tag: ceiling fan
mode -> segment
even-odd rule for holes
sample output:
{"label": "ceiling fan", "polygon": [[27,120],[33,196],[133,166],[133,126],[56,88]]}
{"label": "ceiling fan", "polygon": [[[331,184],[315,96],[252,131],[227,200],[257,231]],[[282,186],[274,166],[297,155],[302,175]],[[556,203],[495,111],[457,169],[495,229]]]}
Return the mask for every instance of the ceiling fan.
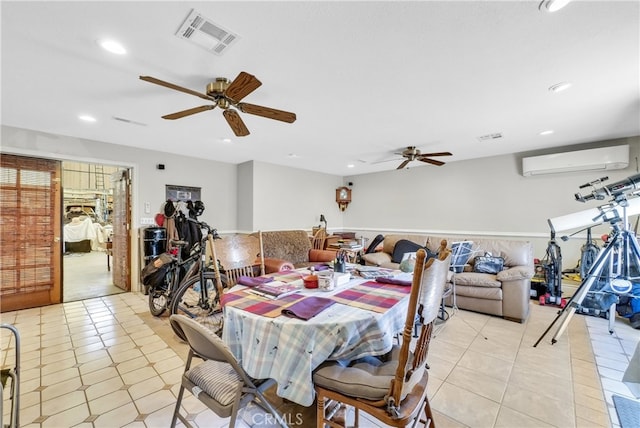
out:
{"label": "ceiling fan", "polygon": [[223,110],[223,115],[236,136],[240,137],[251,134],[237,111],[285,122],[292,123],[297,119],[295,113],[288,112],[258,105],[240,102],[245,97],[263,84],[256,77],[243,71],[232,81],[221,77],[207,85],[205,94],[186,88],[149,76],[140,76],[140,79],[152,83],[199,97],[214,103],[165,115],[161,118],[172,120],[213,109],[217,106]]}
{"label": "ceiling fan", "polygon": [[409,164],[409,162],[416,160],[438,166],[444,165],[446,163],[435,159],[431,159],[431,157],[444,156],[450,156],[453,154],[449,152],[444,152],[428,153],[422,154],[421,151],[414,146],[409,146],[401,152],[395,154],[403,156],[405,159],[396,169],[402,169]]}

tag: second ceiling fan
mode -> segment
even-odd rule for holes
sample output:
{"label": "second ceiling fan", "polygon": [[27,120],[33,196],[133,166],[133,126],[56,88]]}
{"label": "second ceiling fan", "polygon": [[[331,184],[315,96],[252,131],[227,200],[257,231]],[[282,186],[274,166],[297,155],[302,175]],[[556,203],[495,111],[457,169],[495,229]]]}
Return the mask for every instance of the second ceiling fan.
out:
{"label": "second ceiling fan", "polygon": [[402,155],[405,159],[396,169],[402,169],[406,166],[412,161],[416,160],[438,166],[442,166],[446,163],[435,159],[431,159],[431,157],[446,156],[450,156],[453,154],[449,152],[444,152],[428,153],[422,154],[421,151],[414,146],[409,146],[401,152],[395,154]]}
{"label": "second ceiling fan", "polygon": [[149,76],[140,76],[140,79],[152,83],[202,98],[213,103],[162,116],[162,118],[172,120],[213,109],[217,106],[223,110],[223,115],[235,135],[239,137],[251,134],[237,111],[285,122],[292,123],[297,119],[295,113],[275,109],[258,105],[241,102],[243,98],[250,94],[262,84],[255,76],[243,71],[231,82],[226,78],[218,78],[213,82],[209,83],[206,88],[206,94],[186,88]]}

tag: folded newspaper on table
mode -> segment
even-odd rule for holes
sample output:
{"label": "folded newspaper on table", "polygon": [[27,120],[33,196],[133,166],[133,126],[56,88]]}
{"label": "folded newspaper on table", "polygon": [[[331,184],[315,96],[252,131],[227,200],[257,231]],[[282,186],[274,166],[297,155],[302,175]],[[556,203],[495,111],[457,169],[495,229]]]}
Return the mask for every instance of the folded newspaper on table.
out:
{"label": "folded newspaper on table", "polygon": [[301,289],[296,285],[288,284],[284,282],[280,281],[272,281],[272,282],[260,284],[253,287],[247,290],[250,293],[258,295],[267,298],[272,299],[276,299],[295,293]]}
{"label": "folded newspaper on table", "polygon": [[304,320],[309,320],[327,308],[336,303],[335,301],[327,298],[314,296],[310,296],[305,298],[282,310],[282,314],[286,316],[298,318]]}

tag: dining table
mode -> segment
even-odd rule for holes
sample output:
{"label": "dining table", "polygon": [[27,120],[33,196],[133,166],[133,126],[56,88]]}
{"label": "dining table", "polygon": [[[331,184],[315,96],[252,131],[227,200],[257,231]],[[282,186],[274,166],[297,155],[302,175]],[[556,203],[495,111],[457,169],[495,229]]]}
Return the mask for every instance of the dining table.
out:
{"label": "dining table", "polygon": [[[392,349],[396,336],[404,326],[410,291],[410,284],[399,285],[378,282],[353,275],[351,280],[329,291],[301,287],[298,292],[276,299],[269,299],[251,292],[251,287],[237,285],[225,293],[222,300],[224,323],[222,338],[240,364],[249,375],[257,379],[274,379],[277,384],[276,395],[306,407],[313,405],[315,395],[312,377],[313,371],[325,361],[351,361],[368,356],[384,355]],[[297,308],[311,301],[321,301],[325,307],[318,313],[308,319],[301,319],[291,314]],[[302,270],[281,274],[285,277],[274,276],[276,280],[299,278],[310,272]]]}

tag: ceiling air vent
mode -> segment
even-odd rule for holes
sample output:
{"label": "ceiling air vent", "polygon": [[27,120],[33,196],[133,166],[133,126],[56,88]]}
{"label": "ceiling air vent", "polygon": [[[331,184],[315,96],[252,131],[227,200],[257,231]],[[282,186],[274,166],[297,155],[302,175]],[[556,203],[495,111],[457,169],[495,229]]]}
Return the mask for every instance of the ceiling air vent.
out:
{"label": "ceiling air vent", "polygon": [[217,55],[221,55],[233,44],[238,40],[239,36],[231,32],[220,25],[213,22],[208,18],[193,9],[187,17],[175,35],[180,38],[187,40]]}
{"label": "ceiling air vent", "polygon": [[497,132],[499,133],[494,133],[483,135],[476,138],[481,142],[500,139],[503,137],[501,133]]}

